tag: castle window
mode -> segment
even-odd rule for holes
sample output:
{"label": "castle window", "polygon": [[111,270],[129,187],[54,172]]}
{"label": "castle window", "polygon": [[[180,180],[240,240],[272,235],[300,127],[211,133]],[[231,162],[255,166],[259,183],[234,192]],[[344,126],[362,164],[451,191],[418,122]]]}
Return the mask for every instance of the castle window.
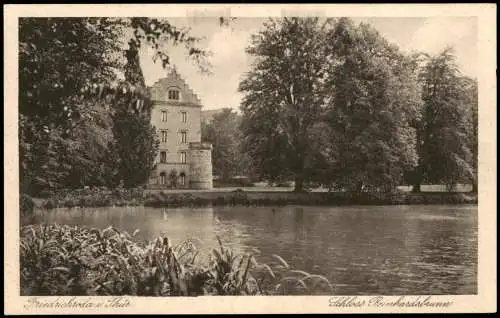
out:
{"label": "castle window", "polygon": [[186,162],[186,152],[180,152],[180,159],[181,163],[185,164]]}
{"label": "castle window", "polygon": [[187,121],[187,112],[183,112],[181,113],[182,117],[182,123],[186,123]]}
{"label": "castle window", "polygon": [[171,100],[179,100],[179,95],[180,95],[178,90],[174,89],[172,89],[168,91],[168,99]]}
{"label": "castle window", "polygon": [[160,163],[166,163],[166,151],[161,151],[160,154]]}
{"label": "castle window", "polygon": [[184,172],[181,172],[179,176],[179,181],[181,186],[185,186],[185,181],[186,177]]}
{"label": "castle window", "polygon": [[161,172],[160,175],[160,184],[165,185],[166,183],[166,174],[165,172]]}
{"label": "castle window", "polygon": [[167,111],[162,111],[162,122],[167,122]]}
{"label": "castle window", "polygon": [[181,143],[183,144],[187,143],[187,133],[186,131],[182,131],[181,134]]}
{"label": "castle window", "polygon": [[165,130],[164,129],[161,133],[161,142],[163,142],[163,143],[167,142],[167,131]]}

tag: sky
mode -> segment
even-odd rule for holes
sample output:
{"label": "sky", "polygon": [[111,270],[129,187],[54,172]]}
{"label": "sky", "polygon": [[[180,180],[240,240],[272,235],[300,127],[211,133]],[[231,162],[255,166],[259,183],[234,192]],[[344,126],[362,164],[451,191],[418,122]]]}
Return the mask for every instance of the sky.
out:
{"label": "sky", "polygon": [[[186,52],[183,46],[170,47],[170,58],[177,70],[202,101],[203,109],[207,110],[228,107],[238,110],[242,97],[237,91],[239,81],[250,68],[252,58],[246,54],[245,49],[248,45],[251,35],[257,33],[265,20],[264,18],[237,18],[228,26],[220,26],[218,19],[213,17],[197,18],[173,18],[168,20],[174,25],[180,27],[189,27],[192,35],[204,38],[198,46],[210,51],[209,61],[212,66],[212,74],[208,75],[202,74],[194,63],[186,58]],[[407,52],[417,51],[432,54],[438,53],[447,46],[452,46],[455,50],[458,66],[464,75],[475,77],[477,66],[477,17],[381,18],[352,18],[356,22],[367,22],[375,28],[389,41],[399,46],[402,51]],[[148,49],[143,49],[140,54],[141,58],[141,65],[147,85],[151,86],[159,79],[166,76],[168,71],[162,68],[161,63],[153,63],[152,58],[152,52]]]}

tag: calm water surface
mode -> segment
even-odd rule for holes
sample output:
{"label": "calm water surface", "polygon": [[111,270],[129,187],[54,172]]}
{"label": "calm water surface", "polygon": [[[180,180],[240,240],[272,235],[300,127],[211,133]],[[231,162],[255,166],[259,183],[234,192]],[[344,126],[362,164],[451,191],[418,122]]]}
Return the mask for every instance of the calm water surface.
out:
{"label": "calm water surface", "polygon": [[217,235],[228,245],[239,251],[260,251],[259,262],[269,261],[272,254],[281,255],[292,267],[312,273],[324,275],[332,282],[335,294],[347,295],[394,294],[477,294],[477,205],[445,206],[427,206],[313,207],[288,206],[284,207],[227,207],[171,209],[136,207],[60,209],[36,211],[36,223],[51,223],[92,226],[105,228],[111,225],[130,232],[139,229],[139,235],[144,239],[151,239],[165,234],[175,243],[191,239],[198,248],[206,251],[217,246]]}

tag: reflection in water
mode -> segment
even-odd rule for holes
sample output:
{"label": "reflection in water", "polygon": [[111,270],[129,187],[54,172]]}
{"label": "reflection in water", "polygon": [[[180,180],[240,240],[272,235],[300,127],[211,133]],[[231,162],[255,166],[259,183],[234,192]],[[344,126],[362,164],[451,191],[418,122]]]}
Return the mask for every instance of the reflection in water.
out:
{"label": "reflection in water", "polygon": [[158,236],[167,235],[175,245],[189,239],[206,253],[218,245],[217,236],[226,244],[239,251],[260,250],[259,262],[271,262],[273,253],[280,255],[292,266],[312,273],[325,275],[333,284],[335,294],[351,295],[374,294],[477,294],[477,206],[394,206],[362,207],[291,207],[241,207],[189,208],[146,208],[142,207],[122,208],[57,209],[48,211],[36,211],[35,222],[40,223],[79,224],[104,228],[112,225],[131,233],[138,228],[140,239],[151,239]]}

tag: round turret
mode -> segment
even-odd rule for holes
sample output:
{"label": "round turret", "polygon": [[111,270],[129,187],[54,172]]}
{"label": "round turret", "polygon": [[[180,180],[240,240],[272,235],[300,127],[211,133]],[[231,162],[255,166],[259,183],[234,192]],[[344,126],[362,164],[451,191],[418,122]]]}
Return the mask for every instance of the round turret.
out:
{"label": "round turret", "polygon": [[189,161],[188,159],[190,176],[189,182],[192,189],[213,189],[212,161],[212,145],[210,144],[197,142],[195,143],[190,143],[189,148]]}

